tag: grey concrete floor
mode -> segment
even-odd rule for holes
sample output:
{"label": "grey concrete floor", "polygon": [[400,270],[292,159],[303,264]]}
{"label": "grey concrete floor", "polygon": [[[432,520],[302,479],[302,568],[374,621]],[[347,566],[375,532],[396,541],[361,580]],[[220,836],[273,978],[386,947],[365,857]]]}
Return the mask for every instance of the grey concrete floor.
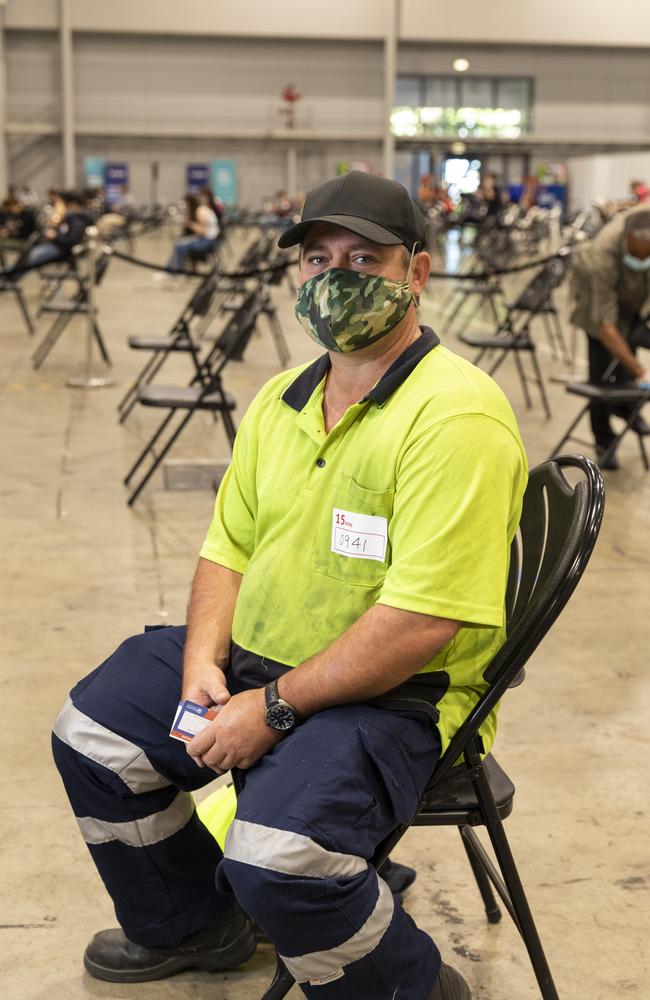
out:
{"label": "grey concrete floor", "polygon": [[[49,754],[49,729],[70,686],[144,623],[181,622],[197,552],[210,518],[213,499],[209,491],[165,492],[160,474],[134,510],[127,509],[121,478],[158,416],[137,411],[125,428],[114,419],[117,400],[140,362],[125,346],[128,334],[165,331],[183,302],[188,290],[161,291],[147,272],[115,260],[99,293],[101,323],[114,356],[115,386],[89,392],[66,387],[66,378],[84,366],[83,321],[74,322],[39,372],[30,367],[32,347],[10,296],[0,298],[3,361],[0,373],[1,438],[2,662],[0,673],[4,722],[0,734],[2,765],[0,975],[1,994],[11,1000],[238,998],[259,998],[272,972],[272,952],[264,946],[244,969],[227,975],[183,974],[163,983],[121,987],[92,981],[82,970],[81,955],[92,932],[114,924],[113,910],[80,838]],[[622,471],[607,475],[607,511],[597,550],[573,600],[532,660],[525,685],[510,694],[502,708],[497,755],[517,784],[515,811],[506,826],[562,999],[585,1000],[650,997],[647,943],[650,938],[648,796],[645,755],[648,751],[649,669],[650,482],[631,439],[621,450]],[[394,856],[417,867],[420,877],[406,899],[411,914],[438,941],[445,958],[461,969],[480,1000],[525,1000],[539,996],[524,949],[510,921],[488,926],[455,830],[411,830]],[[546,423],[537,404],[527,412],[509,360],[498,375],[518,414],[532,465],[544,458],[577,407],[560,384],[549,384],[554,419]],[[252,341],[244,365],[232,365],[226,381],[243,408],[278,365],[270,336],[264,328]],[[222,430],[198,414],[173,454],[177,458],[216,460],[228,454]],[[274,295],[295,364],[315,354],[292,314],[291,293],[283,285]],[[436,283],[421,310],[453,350],[459,346],[445,331],[441,305],[449,290]],[[168,251],[161,238],[140,240],[139,254],[160,261]],[[188,380],[187,360],[170,360],[164,381]],[[546,351],[540,330],[542,361],[547,377],[564,368]],[[33,275],[25,282],[32,305],[39,287]]]}

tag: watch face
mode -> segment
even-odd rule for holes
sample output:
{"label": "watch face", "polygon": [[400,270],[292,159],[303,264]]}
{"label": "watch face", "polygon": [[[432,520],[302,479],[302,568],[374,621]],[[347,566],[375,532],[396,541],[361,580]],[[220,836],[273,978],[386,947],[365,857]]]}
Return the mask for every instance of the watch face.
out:
{"label": "watch face", "polygon": [[280,731],[288,731],[294,727],[296,720],[295,714],[291,708],[280,704],[276,704],[269,708],[266,715],[267,724],[273,728]]}

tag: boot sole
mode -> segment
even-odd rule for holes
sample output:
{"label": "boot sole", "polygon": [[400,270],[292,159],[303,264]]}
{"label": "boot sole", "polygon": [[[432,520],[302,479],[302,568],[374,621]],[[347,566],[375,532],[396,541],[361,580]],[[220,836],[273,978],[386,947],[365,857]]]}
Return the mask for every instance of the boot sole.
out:
{"label": "boot sole", "polygon": [[228,946],[201,956],[197,954],[176,955],[146,968],[132,969],[118,969],[105,967],[91,960],[84,954],[84,967],[90,975],[99,980],[118,983],[135,983],[162,980],[185,970],[194,969],[207,972],[216,972],[227,971],[245,963],[251,958],[257,948],[257,941],[254,929],[249,925],[240,936]]}

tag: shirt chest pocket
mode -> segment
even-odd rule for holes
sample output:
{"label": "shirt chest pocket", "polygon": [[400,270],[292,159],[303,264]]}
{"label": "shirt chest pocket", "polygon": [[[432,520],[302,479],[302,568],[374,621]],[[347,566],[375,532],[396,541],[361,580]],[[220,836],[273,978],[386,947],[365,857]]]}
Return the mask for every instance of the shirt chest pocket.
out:
{"label": "shirt chest pocket", "polygon": [[312,541],[310,556],[313,569],[347,585],[374,588],[382,583],[390,561],[390,546],[388,540],[388,528],[393,506],[394,490],[376,491],[361,486],[351,477],[341,474],[337,479],[323,506]]}

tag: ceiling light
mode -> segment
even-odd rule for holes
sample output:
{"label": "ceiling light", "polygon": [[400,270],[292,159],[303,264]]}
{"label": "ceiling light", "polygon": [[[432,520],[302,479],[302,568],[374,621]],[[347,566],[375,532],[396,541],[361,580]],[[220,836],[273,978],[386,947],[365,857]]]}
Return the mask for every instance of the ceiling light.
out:
{"label": "ceiling light", "polygon": [[460,73],[465,72],[469,69],[469,61],[464,58],[456,58],[453,62],[453,70]]}

